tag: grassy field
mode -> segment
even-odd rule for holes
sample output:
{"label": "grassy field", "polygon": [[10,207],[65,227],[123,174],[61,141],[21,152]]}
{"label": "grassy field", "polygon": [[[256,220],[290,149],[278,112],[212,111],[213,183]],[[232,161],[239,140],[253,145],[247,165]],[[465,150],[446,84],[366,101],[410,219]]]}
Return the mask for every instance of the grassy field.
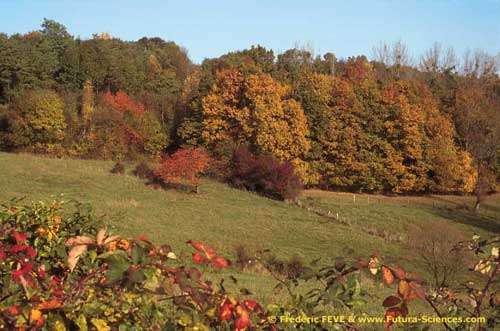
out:
{"label": "grassy field", "polygon": [[[126,175],[114,175],[109,172],[112,162],[52,159],[22,154],[0,153],[0,202],[16,197],[26,197],[25,202],[58,198],[62,194],[65,200],[74,199],[93,204],[98,215],[104,215],[107,223],[118,232],[133,235],[146,233],[154,242],[170,243],[178,254],[189,251],[184,242],[190,239],[203,240],[217,248],[221,252],[232,258],[236,246],[242,244],[250,249],[269,248],[279,257],[301,256],[306,262],[320,257],[326,262],[340,255],[368,256],[375,251],[398,260],[403,266],[420,272],[420,262],[412,257],[406,244],[406,234],[416,228],[439,222],[448,224],[469,237],[474,233],[486,236],[500,233],[500,195],[493,196],[484,205],[479,215],[472,213],[473,198],[452,196],[394,197],[327,192],[315,190],[305,191],[300,199],[300,206],[270,200],[251,193],[240,191],[210,180],[203,181],[198,195],[174,191],[155,190],[146,186],[143,181],[131,175],[132,165],[128,167]],[[260,299],[272,301],[272,288],[274,281],[268,276],[251,273],[241,273],[239,277],[244,285],[260,294]],[[330,217],[319,216],[318,212],[329,213]],[[382,296],[381,291],[373,300],[377,302]]]}

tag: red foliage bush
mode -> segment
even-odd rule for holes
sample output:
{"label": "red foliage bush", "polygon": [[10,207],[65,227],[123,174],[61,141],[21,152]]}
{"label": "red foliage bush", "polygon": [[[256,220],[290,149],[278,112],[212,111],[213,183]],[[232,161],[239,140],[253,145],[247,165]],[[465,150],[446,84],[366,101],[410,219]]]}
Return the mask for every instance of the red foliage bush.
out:
{"label": "red foliage bush", "polygon": [[200,175],[207,169],[211,161],[211,158],[206,151],[200,148],[190,148],[186,149],[180,149],[170,156],[166,157],[155,171],[155,175],[168,184],[187,184],[197,186],[198,184]]}
{"label": "red foliage bush", "polygon": [[129,112],[136,115],[142,115],[145,111],[145,107],[139,102],[137,102],[125,93],[126,92],[118,91],[115,95],[108,91],[103,96],[103,100],[106,105],[112,108],[117,111],[122,112]]}
{"label": "red foliage bush", "polygon": [[293,165],[288,162],[282,162],[270,155],[254,155],[245,147],[240,147],[235,150],[233,157],[233,170],[229,181],[236,187],[243,187],[248,190],[257,192],[274,199],[284,200],[296,198],[302,189],[302,183],[294,171]]}

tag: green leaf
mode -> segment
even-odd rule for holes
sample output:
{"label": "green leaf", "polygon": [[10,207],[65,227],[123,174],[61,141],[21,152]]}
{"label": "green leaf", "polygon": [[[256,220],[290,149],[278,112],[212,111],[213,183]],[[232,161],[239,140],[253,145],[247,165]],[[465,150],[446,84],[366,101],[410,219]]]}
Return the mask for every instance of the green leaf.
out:
{"label": "green leaf", "polygon": [[139,269],[140,270],[135,270],[130,273],[128,278],[131,283],[139,283],[143,282],[146,278],[143,271]]}
{"label": "green leaf", "polygon": [[106,276],[108,283],[112,283],[117,281],[123,278],[124,273],[127,271],[130,266],[130,264],[128,260],[119,255],[113,255],[107,259],[109,266],[109,268],[106,274]]}
{"label": "green leaf", "polygon": [[80,331],[87,331],[88,329],[87,322],[85,316],[82,314],[80,314],[77,319],[76,319],[73,321],[78,327]]}
{"label": "green leaf", "polygon": [[143,271],[146,278],[146,282],[144,284],[144,288],[145,288],[151,291],[155,291],[159,286],[160,284],[157,276],[156,275],[156,271],[153,269],[147,269]]}
{"label": "green leaf", "polygon": [[139,264],[143,262],[145,255],[146,257],[145,251],[142,247],[138,245],[134,245],[132,249],[131,255],[133,264]]}

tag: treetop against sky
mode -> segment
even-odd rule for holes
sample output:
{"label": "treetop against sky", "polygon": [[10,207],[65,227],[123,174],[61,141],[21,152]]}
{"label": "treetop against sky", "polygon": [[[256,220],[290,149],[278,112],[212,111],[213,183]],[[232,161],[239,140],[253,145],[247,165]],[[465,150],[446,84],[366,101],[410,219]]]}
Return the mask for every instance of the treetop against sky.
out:
{"label": "treetop against sky", "polygon": [[258,43],[279,53],[298,44],[308,44],[318,53],[332,52],[341,57],[363,54],[371,55],[373,46],[382,41],[393,42],[400,39],[410,46],[410,51],[416,56],[423,53],[435,40],[447,47],[452,46],[460,55],[467,49],[483,49],[492,55],[500,52],[500,0],[468,1],[336,1],[214,1],[140,1],[118,0],[102,1],[91,0],[78,2],[70,1],[0,1],[0,31],[8,34],[23,33],[37,29],[44,17],[56,20],[67,26],[70,32],[82,38],[89,38],[93,33],[106,32],[124,40],[136,40],[144,36],[156,36],[177,42],[187,48],[193,61],[200,63],[204,58],[219,56],[231,50],[242,49]]}

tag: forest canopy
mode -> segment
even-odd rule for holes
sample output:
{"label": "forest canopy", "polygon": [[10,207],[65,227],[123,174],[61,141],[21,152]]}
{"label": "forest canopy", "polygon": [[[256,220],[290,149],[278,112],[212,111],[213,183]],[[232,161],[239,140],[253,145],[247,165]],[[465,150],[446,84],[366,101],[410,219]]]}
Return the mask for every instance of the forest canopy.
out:
{"label": "forest canopy", "polygon": [[135,41],[124,41],[105,33],[95,34],[89,39],[76,38],[60,23],[45,19],[39,30],[24,34],[0,35],[0,149],[7,151],[25,151],[63,156],[122,160],[158,156],[185,147],[203,147],[217,160],[229,163],[236,148],[243,146],[256,155],[271,155],[280,161],[292,164],[297,175],[305,185],[334,190],[405,193],[477,193],[479,197],[495,189],[500,165],[500,84],[498,58],[479,51],[466,53],[460,60],[451,49],[445,50],[437,43],[417,60],[412,60],[404,43],[382,44],[374,48],[373,57],[358,56],[341,59],[330,53],[315,55],[308,49],[294,48],[278,54],[259,45],[206,60],[199,65],[191,62],[185,49],[171,41],[145,37]]}

